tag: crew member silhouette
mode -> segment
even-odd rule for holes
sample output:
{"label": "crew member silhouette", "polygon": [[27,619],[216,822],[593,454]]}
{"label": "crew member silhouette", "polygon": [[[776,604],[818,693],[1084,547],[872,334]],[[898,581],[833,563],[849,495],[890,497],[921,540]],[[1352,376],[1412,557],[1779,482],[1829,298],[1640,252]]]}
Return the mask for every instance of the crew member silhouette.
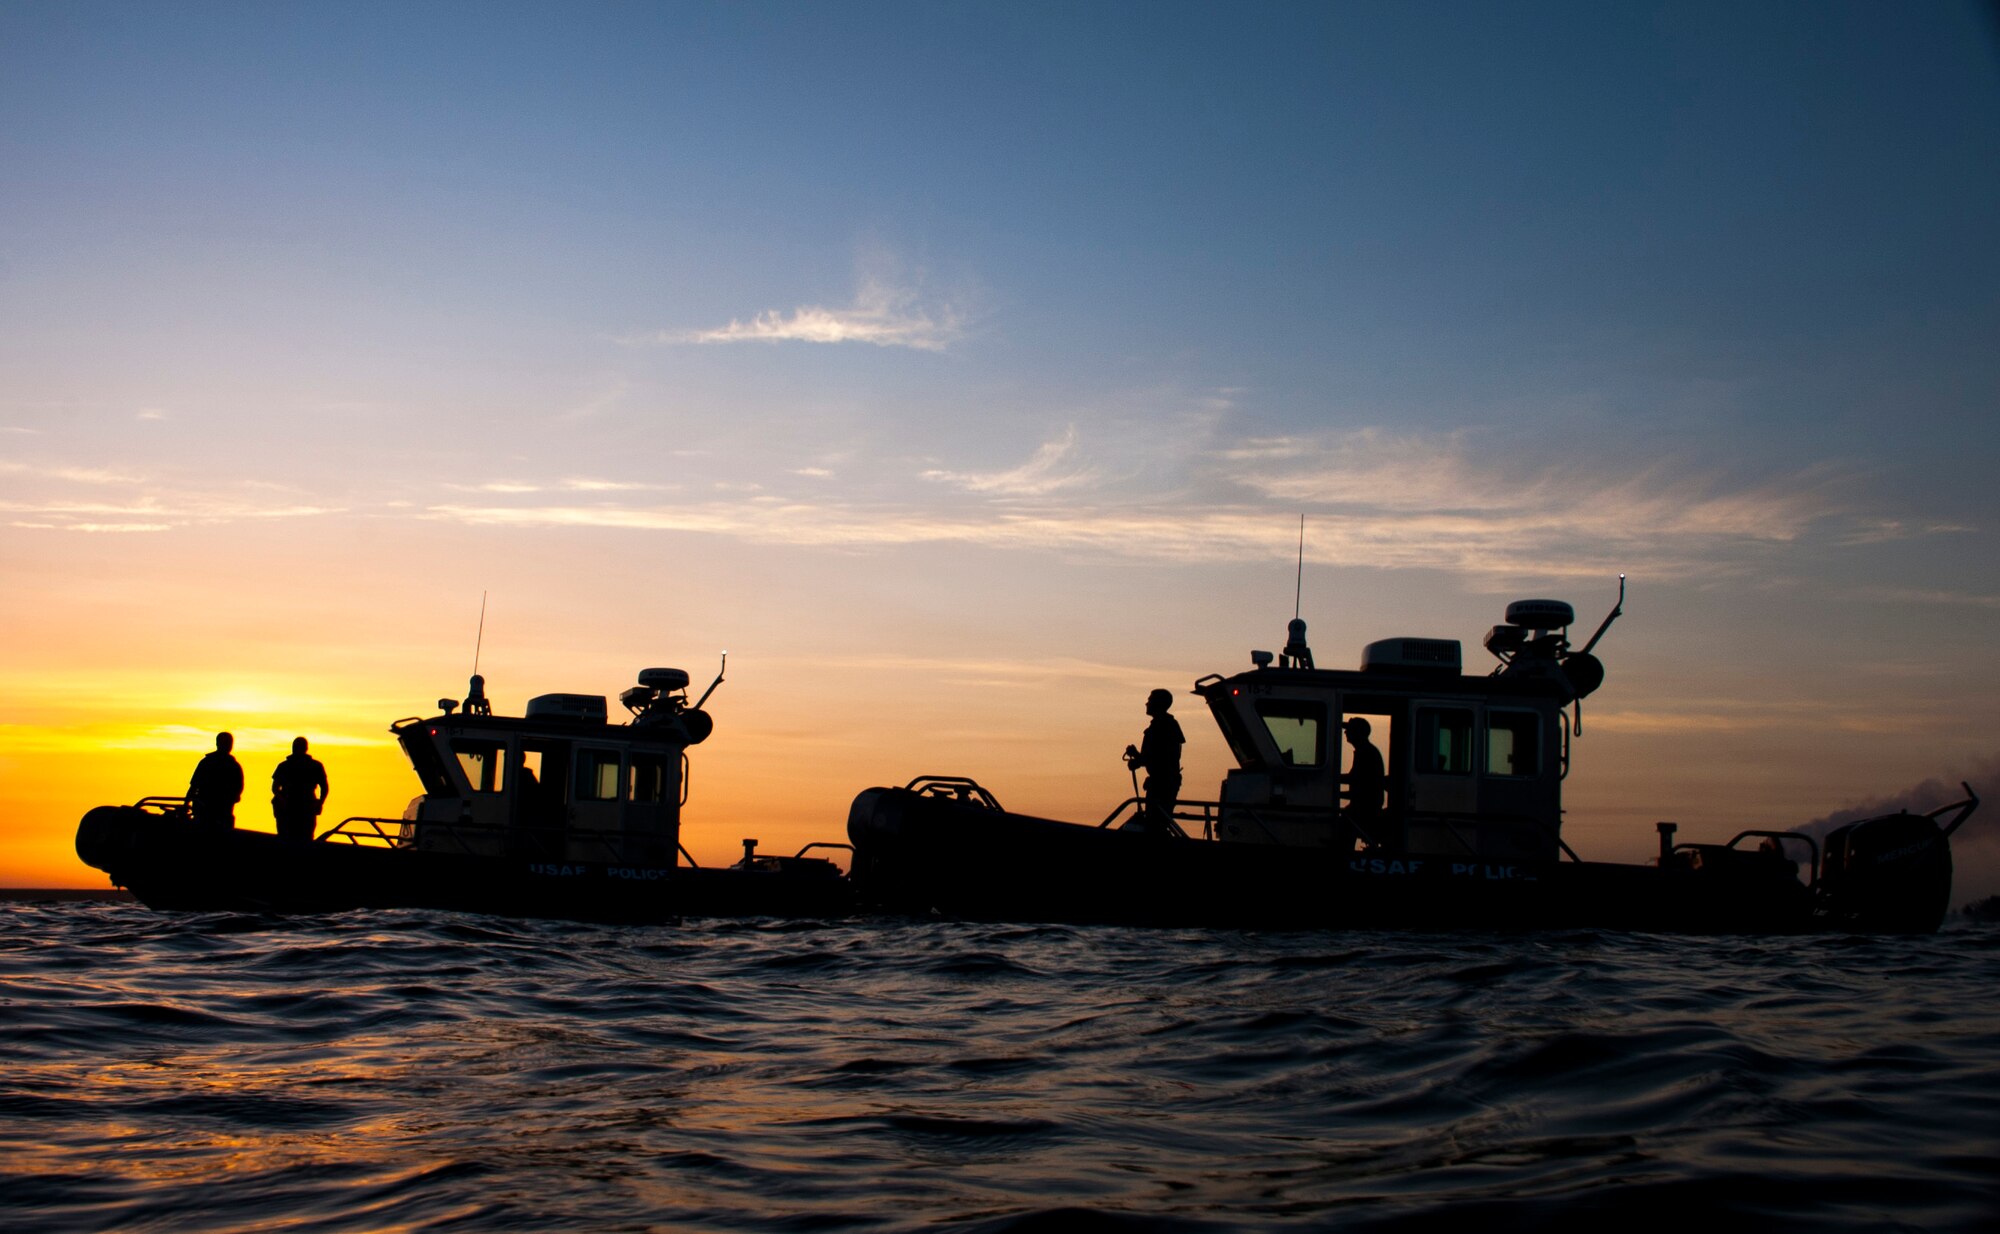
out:
{"label": "crew member silhouette", "polygon": [[272,776],[272,801],[278,836],[286,841],[304,843],[312,839],[316,819],[328,794],[328,782],[323,764],[309,755],[307,738],[301,736],[294,739],[291,754],[278,765]]}
{"label": "crew member silhouette", "polygon": [[241,798],[244,785],[242,769],[232,753],[233,734],[221,731],[215,738],[215,749],[200,760],[191,778],[187,793],[192,822],[203,830],[232,830],[234,807]]}
{"label": "crew member silhouette", "polygon": [[1348,719],[1343,726],[1343,733],[1353,752],[1350,771],[1341,778],[1347,787],[1345,818],[1365,842],[1375,843],[1379,834],[1377,825],[1382,813],[1386,777],[1382,755],[1369,740],[1372,727],[1366,719],[1356,716]]}
{"label": "crew member silhouette", "polygon": [[1123,755],[1130,769],[1145,769],[1147,776],[1144,786],[1145,808],[1137,826],[1128,822],[1128,828],[1166,835],[1179,831],[1171,816],[1182,782],[1180,759],[1184,736],[1175,718],[1168,714],[1173,700],[1171,693],[1164,689],[1154,689],[1149,695],[1144,711],[1152,718],[1138,747],[1128,745]]}

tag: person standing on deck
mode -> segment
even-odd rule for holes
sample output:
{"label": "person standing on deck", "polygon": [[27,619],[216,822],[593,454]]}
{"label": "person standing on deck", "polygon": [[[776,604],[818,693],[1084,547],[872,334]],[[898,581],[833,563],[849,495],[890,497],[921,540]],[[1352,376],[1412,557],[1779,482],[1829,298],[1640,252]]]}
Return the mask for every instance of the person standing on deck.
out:
{"label": "person standing on deck", "polygon": [[234,825],[233,812],[242,795],[244,779],[241,767],[233,755],[233,734],[220,731],[215,738],[215,749],[200,760],[189,784],[187,798],[193,823],[204,830],[230,831]]}
{"label": "person standing on deck", "polygon": [[1349,718],[1341,729],[1353,752],[1349,772],[1341,778],[1347,787],[1344,817],[1351,832],[1356,832],[1365,843],[1379,843],[1386,775],[1382,756],[1370,740],[1372,727],[1366,719],[1357,716]]}
{"label": "person standing on deck", "polygon": [[1163,835],[1174,834],[1178,829],[1172,818],[1182,781],[1180,755],[1185,739],[1177,720],[1168,713],[1173,700],[1170,691],[1155,688],[1149,696],[1144,710],[1152,718],[1137,749],[1129,744],[1124,754],[1128,767],[1134,770],[1143,769],[1148,773],[1143,789],[1145,800],[1142,826],[1135,828]]}
{"label": "person standing on deck", "polygon": [[276,767],[272,777],[272,802],[279,838],[304,844],[313,838],[314,825],[329,791],[325,769],[320,762],[309,755],[307,738],[301,736],[294,739],[292,753]]}

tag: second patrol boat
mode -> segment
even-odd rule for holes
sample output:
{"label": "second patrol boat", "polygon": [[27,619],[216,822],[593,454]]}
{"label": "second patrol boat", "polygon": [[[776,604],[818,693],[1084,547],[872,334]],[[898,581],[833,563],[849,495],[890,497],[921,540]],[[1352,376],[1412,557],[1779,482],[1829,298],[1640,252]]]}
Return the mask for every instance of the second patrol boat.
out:
{"label": "second patrol boat", "polygon": [[[1499,664],[1489,675],[1466,674],[1459,641],[1401,636],[1368,644],[1355,670],[1316,668],[1303,621],[1293,620],[1283,653],[1253,652],[1251,670],[1193,682],[1238,764],[1224,776],[1217,799],[1174,802],[1171,828],[1154,825],[1136,795],[1095,826],[1007,812],[988,788],[966,777],[932,776],[861,792],[849,811],[855,880],[864,899],[881,907],[991,919],[1290,926],[1541,927],[1593,926],[1668,931],[1936,930],[1947,908],[1952,874],[1948,836],[1977,809],[1976,795],[1928,814],[1901,812],[1851,823],[1824,836],[1748,829],[1725,844],[1676,843],[1673,824],[1660,824],[1660,857],[1648,865],[1583,861],[1563,839],[1561,796],[1584,699],[1605,679],[1593,648],[1623,608],[1624,580],[1617,603],[1584,646],[1571,646],[1572,606],[1559,600],[1519,600],[1483,640]],[[1340,774],[1339,734],[1358,717],[1386,747],[1382,780]]]}

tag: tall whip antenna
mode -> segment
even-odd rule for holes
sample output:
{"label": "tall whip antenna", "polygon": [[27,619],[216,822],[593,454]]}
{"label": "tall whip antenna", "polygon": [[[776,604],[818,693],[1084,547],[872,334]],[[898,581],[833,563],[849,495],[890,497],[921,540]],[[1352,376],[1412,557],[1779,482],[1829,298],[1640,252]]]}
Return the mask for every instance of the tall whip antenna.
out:
{"label": "tall whip antenna", "polygon": [[1294,620],[1299,619],[1302,596],[1303,540],[1305,526],[1305,513],[1301,513],[1298,547],[1298,565],[1297,576],[1295,580],[1295,609]]}
{"label": "tall whip antenna", "polygon": [[472,671],[475,676],[477,675],[481,651],[483,647],[483,624],[487,603],[487,592],[482,589],[482,600],[475,646],[475,657]]}

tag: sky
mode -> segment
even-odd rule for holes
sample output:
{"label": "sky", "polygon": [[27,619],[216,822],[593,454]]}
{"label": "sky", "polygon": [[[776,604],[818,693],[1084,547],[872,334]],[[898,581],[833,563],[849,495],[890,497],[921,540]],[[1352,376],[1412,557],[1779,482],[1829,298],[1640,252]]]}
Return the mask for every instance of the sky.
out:
{"label": "sky", "polygon": [[[1094,822],[1131,791],[1121,760],[1155,685],[1180,694],[1191,796],[1220,779],[1227,752],[1187,686],[1281,644],[1296,601],[1323,666],[1394,634],[1477,640],[1516,597],[1566,598],[1592,626],[1631,579],[1567,782],[1565,836],[1586,858],[1643,860],[1663,819],[1699,840],[1922,798],[1974,776],[2000,797],[2000,22],[1977,3],[896,3],[0,3],[0,886],[102,886],[70,846],[90,806],[178,792],[217,729],[231,729],[253,785],[238,819],[268,829],[255,786],[302,733],[331,774],[330,814],[398,815],[417,788],[386,727],[462,694],[475,657],[502,712],[549,691],[615,694],[651,664],[727,674],[694,765],[683,839],[699,861],[840,838],[855,793],[925,773],[976,775],[1011,809]],[[2000,892],[2000,800],[1960,834],[1958,898]]]}

